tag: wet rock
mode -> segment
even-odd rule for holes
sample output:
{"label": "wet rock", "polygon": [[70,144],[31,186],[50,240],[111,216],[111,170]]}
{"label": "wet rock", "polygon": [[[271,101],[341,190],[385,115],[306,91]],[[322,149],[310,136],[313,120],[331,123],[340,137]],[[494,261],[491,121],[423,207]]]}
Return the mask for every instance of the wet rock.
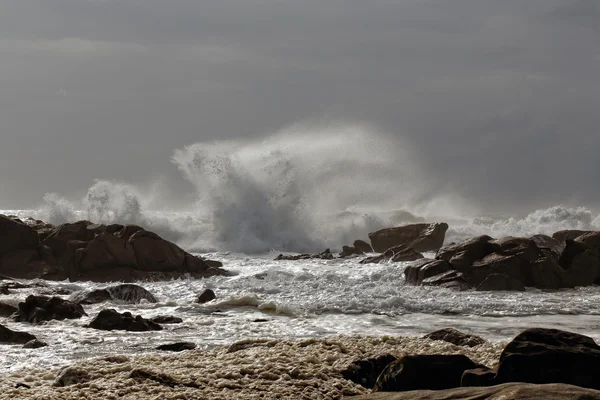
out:
{"label": "wet rock", "polygon": [[407,266],[404,271],[405,279],[406,283],[412,285],[421,285],[425,279],[433,277],[443,273],[453,271],[451,266],[447,261],[428,259],[423,258]]}
{"label": "wet rock", "polygon": [[432,340],[449,342],[458,346],[471,347],[478,346],[485,343],[484,339],[478,336],[461,332],[455,329],[451,328],[447,328],[439,330],[429,333],[423,337]]}
{"label": "wet rock", "polygon": [[331,253],[330,249],[326,249],[326,250],[320,253],[316,254],[309,254],[307,253],[303,254],[289,255],[279,254],[275,259],[276,261],[283,260],[288,260],[295,261],[299,260],[318,259],[330,260],[334,258],[333,254]]}
{"label": "wet rock", "polygon": [[371,390],[375,385],[377,379],[383,370],[391,363],[398,358],[389,354],[384,354],[376,357],[358,360],[350,364],[345,370],[341,371],[343,377]]}
{"label": "wet rock", "polygon": [[14,314],[13,319],[18,322],[38,323],[44,321],[54,320],[75,319],[80,318],[86,314],[81,305],[58,297],[52,297],[29,295],[24,302],[19,303],[18,307],[18,311]]}
{"label": "wet rock", "polygon": [[48,344],[42,341],[35,339],[34,340],[28,341],[28,342],[24,344],[23,348],[31,349],[35,349],[48,346]]}
{"label": "wet rock", "polygon": [[80,304],[94,304],[106,301],[118,301],[130,304],[137,304],[144,300],[150,303],[156,303],[158,300],[146,289],[140,286],[132,284],[121,284],[101,289],[97,289],[89,291],[82,291],[75,294],[69,299]]}
{"label": "wet rock", "polygon": [[383,392],[406,391],[423,389],[432,390],[441,390],[459,387],[463,373],[467,370],[478,368],[480,366],[464,355],[408,355],[400,358],[387,366],[378,378],[373,390],[375,392]]}
{"label": "wet rock", "polygon": [[3,325],[0,325],[0,343],[19,344],[24,344],[32,340],[36,340],[35,336],[29,333],[25,332],[14,331],[8,328]]}
{"label": "wet rock", "polygon": [[564,242],[559,241],[547,235],[538,234],[531,237],[530,239],[534,241],[538,248],[543,249],[548,249],[552,251],[556,255],[560,255],[564,248]]}
{"label": "wet rock", "polygon": [[360,262],[361,264],[374,263],[380,263],[385,261],[398,262],[403,262],[419,260],[424,258],[423,254],[420,253],[411,248],[404,245],[399,245],[388,249],[380,255],[366,258]]}
{"label": "wet rock", "polygon": [[561,288],[568,288],[573,286],[566,278],[565,272],[554,258],[546,257],[540,257],[539,259],[531,263],[532,286],[541,289],[548,289],[553,290]]}
{"label": "wet rock", "polygon": [[495,243],[491,237],[484,235],[478,237],[472,238],[459,243],[445,246],[438,250],[435,258],[439,260],[443,260],[447,262],[457,269],[469,267],[476,261],[481,259],[499,249],[499,246]]}
{"label": "wet rock", "polygon": [[578,237],[582,235],[590,232],[591,231],[577,230],[560,230],[562,231],[555,232],[551,237],[562,243],[566,242],[566,240],[574,240]]}
{"label": "wet rock", "polygon": [[180,352],[186,350],[192,350],[196,348],[196,344],[191,342],[176,342],[178,343],[166,344],[156,347],[157,350],[166,351]]}
{"label": "wet rock", "polygon": [[160,315],[150,319],[151,321],[156,323],[159,324],[173,324],[182,323],[183,321],[181,318],[173,316],[165,315]]}
{"label": "wet rock", "polygon": [[494,381],[496,376],[496,371],[489,368],[484,367],[470,370],[466,370],[463,374],[461,378],[461,386],[465,387],[476,386],[490,386],[494,385]]}
{"label": "wet rock", "polygon": [[343,245],[342,250],[339,254],[339,258],[344,258],[356,255],[362,255],[365,253],[359,249],[355,247],[347,246]]}
{"label": "wet rock", "polygon": [[85,370],[81,368],[72,366],[62,368],[58,373],[53,384],[54,387],[64,387],[87,382],[92,379],[91,375]]}
{"label": "wet rock", "polygon": [[205,289],[198,297],[196,300],[196,304],[197,303],[203,304],[213,300],[216,299],[216,295],[213,290],[209,289]]}
{"label": "wet rock", "polygon": [[0,257],[20,250],[33,249],[37,249],[39,242],[39,238],[38,234],[34,229],[17,219],[12,219],[3,215],[0,215]]}
{"label": "wet rock", "polygon": [[496,378],[494,383],[521,382],[541,384],[546,383],[562,383],[600,390],[600,381],[597,374],[600,369],[600,348],[592,338],[574,333],[553,329],[534,328],[526,330],[515,337],[504,349],[501,355]]}
{"label": "wet rock", "polygon": [[9,317],[15,313],[18,309],[18,308],[9,304],[3,303],[0,302],[0,317]]}
{"label": "wet rock", "polygon": [[162,327],[158,324],[150,320],[144,318],[138,315],[134,317],[130,312],[119,313],[113,309],[104,309],[90,322],[89,327],[95,329],[112,331],[110,330],[142,331],[162,330]]}
{"label": "wet rock", "polygon": [[435,251],[441,248],[443,244],[446,232],[448,228],[448,224],[444,223],[434,223],[430,224],[425,223],[421,224],[414,224],[398,227],[382,229],[368,234],[372,247],[375,252],[383,252],[392,247],[399,245],[405,245],[419,252]]}
{"label": "wet rock", "polygon": [[355,240],[353,244],[353,247],[363,252],[364,253],[368,253],[373,252],[372,246],[368,243],[366,241],[360,240]]}
{"label": "wet rock", "polygon": [[558,260],[559,264],[565,271],[566,279],[575,286],[587,286],[598,283],[600,279],[600,253],[597,249],[589,247],[588,245],[575,241],[567,240],[566,245]]}
{"label": "wet rock", "polygon": [[478,291],[526,291],[525,287],[521,281],[505,274],[501,274],[493,273],[488,276],[476,289]]}
{"label": "wet rock", "polygon": [[436,286],[440,287],[456,289],[461,290],[466,290],[472,288],[465,280],[462,273],[454,270],[452,270],[427,278],[423,279],[421,284],[424,286]]}

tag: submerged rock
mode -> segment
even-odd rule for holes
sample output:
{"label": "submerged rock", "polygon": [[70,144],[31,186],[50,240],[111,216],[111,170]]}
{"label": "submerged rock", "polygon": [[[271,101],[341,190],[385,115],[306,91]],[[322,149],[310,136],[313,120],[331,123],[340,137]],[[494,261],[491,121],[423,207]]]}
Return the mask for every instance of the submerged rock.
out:
{"label": "submerged rock", "polygon": [[162,327],[158,324],[150,320],[144,318],[138,315],[134,317],[130,312],[119,313],[113,309],[104,309],[90,322],[89,327],[94,329],[105,330],[147,331],[158,330],[162,330]]}
{"label": "submerged rock", "polygon": [[48,346],[48,344],[42,341],[35,339],[34,340],[28,341],[28,342],[24,344],[23,348],[32,349],[34,349]]}
{"label": "submerged rock", "polygon": [[388,249],[380,255],[366,258],[361,261],[360,264],[375,263],[380,263],[385,261],[398,262],[403,262],[419,260],[424,258],[423,254],[420,253],[409,247],[405,245],[399,245]]}
{"label": "submerged rock", "polygon": [[473,347],[486,343],[484,339],[478,336],[461,332],[455,329],[451,328],[447,328],[439,330],[429,333],[423,337],[432,340],[449,342],[458,346]]}
{"label": "submerged rock", "polygon": [[157,350],[179,352],[187,350],[192,350],[196,348],[196,344],[191,342],[178,342],[176,343],[160,345],[156,347]]}
{"label": "submerged rock", "polygon": [[205,289],[198,297],[196,300],[196,304],[197,303],[203,304],[213,300],[216,299],[216,295],[212,289]]}
{"label": "submerged rock", "polygon": [[0,324],[0,343],[19,344],[24,344],[33,340],[37,340],[35,336],[29,333],[25,332],[14,331]]}
{"label": "submerged rock", "polygon": [[159,324],[173,324],[182,323],[183,321],[181,318],[172,316],[164,315],[160,315],[150,319],[151,321],[156,323]]}
{"label": "submerged rock", "polygon": [[309,254],[307,253],[303,254],[289,255],[279,254],[274,260],[292,260],[292,261],[312,259],[320,259],[329,260],[334,258],[333,254],[331,253],[330,249],[326,249],[326,250],[320,253],[316,254]]}
{"label": "submerged rock", "polygon": [[73,294],[70,299],[72,301],[81,304],[94,304],[106,301],[116,300],[130,304],[134,304],[139,303],[144,300],[154,304],[158,301],[154,295],[144,288],[140,286],[132,284],[120,284],[122,285],[111,286],[106,288],[87,291],[83,291]]}
{"label": "submerged rock", "polygon": [[13,315],[13,319],[18,322],[23,322],[38,323],[44,321],[54,320],[75,319],[80,318],[86,314],[81,305],[58,297],[52,297],[29,295],[24,302],[19,303],[17,312]]}

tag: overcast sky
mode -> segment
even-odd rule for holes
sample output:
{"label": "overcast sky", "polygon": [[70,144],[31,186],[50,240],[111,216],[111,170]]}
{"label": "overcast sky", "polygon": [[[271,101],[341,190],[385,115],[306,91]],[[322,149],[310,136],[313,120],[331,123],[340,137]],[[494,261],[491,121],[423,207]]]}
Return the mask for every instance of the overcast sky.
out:
{"label": "overcast sky", "polygon": [[524,210],[559,203],[599,206],[600,184],[600,0],[587,0],[149,0],[0,0],[0,208],[27,208],[39,203],[46,191],[80,197],[96,178],[140,182],[166,177],[181,179],[170,159],[174,149],[211,139],[259,137],[305,119],[344,118],[375,125],[411,144],[421,162],[441,180],[478,204],[489,204],[490,211]]}

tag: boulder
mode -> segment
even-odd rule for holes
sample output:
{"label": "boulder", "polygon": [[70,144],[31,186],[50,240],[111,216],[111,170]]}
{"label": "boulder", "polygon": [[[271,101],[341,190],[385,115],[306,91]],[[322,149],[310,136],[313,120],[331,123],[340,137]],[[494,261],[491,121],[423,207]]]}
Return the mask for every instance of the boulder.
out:
{"label": "boulder", "polygon": [[380,255],[366,258],[360,261],[361,264],[374,263],[380,263],[385,261],[390,262],[403,262],[419,260],[424,258],[423,254],[420,253],[411,248],[404,245],[399,245],[388,249]]}
{"label": "boulder", "polygon": [[575,239],[576,242],[579,242],[584,244],[598,251],[600,251],[600,232],[586,232]]}
{"label": "boulder", "polygon": [[466,290],[472,288],[467,282],[464,278],[462,273],[454,270],[452,270],[427,278],[423,279],[421,283],[424,286],[435,286],[454,289],[462,290]]}
{"label": "boulder", "polygon": [[365,241],[361,240],[355,240],[352,246],[364,253],[368,253],[373,252],[373,249],[371,245]]}
{"label": "boulder", "polygon": [[209,289],[205,289],[198,297],[196,300],[196,304],[197,303],[203,304],[213,300],[216,299],[216,295],[213,290]]}
{"label": "boulder", "polygon": [[598,250],[578,241],[567,240],[565,247],[558,260],[559,265],[565,270],[566,279],[574,286],[588,286],[597,283],[600,279],[600,253]]}
{"label": "boulder", "polygon": [[543,249],[547,249],[551,250],[554,254],[559,255],[563,251],[565,243],[558,240],[547,235],[538,234],[531,237],[530,239],[534,241],[538,248]]}
{"label": "boulder", "polygon": [[4,303],[0,302],[0,317],[9,317],[15,313],[18,309],[18,308],[9,304]]}
{"label": "boulder", "polygon": [[25,301],[18,304],[18,311],[13,315],[13,319],[18,322],[22,322],[37,323],[45,321],[53,320],[76,319],[80,318],[86,314],[81,305],[58,297],[53,297],[30,295]]}
{"label": "boulder", "polygon": [[138,316],[133,317],[130,312],[119,313],[113,309],[104,309],[90,322],[89,327],[94,329],[105,330],[145,331],[162,330],[162,327],[158,324],[150,320],[145,319],[138,315]]}
{"label": "boulder", "polygon": [[383,252],[392,247],[399,245],[405,245],[419,252],[435,251],[441,248],[445,238],[445,234],[448,228],[448,224],[444,223],[434,223],[430,224],[425,223],[421,224],[414,224],[398,227],[383,229],[368,234],[374,252]]}
{"label": "boulder", "polygon": [[175,343],[160,345],[156,348],[156,350],[167,351],[180,352],[186,350],[192,350],[196,348],[196,344],[191,342],[177,342]]}
{"label": "boulder", "polygon": [[478,291],[526,291],[525,287],[522,282],[518,279],[505,274],[492,273],[475,289]]}
{"label": "boulder", "polygon": [[24,344],[32,340],[34,340],[37,338],[35,336],[29,333],[25,332],[13,331],[5,326],[0,324],[0,343],[19,344]]}
{"label": "boulder", "polygon": [[530,268],[532,286],[541,289],[547,289],[554,290],[562,288],[569,288],[574,286],[567,280],[565,272],[554,258],[544,256],[535,261],[530,264]]}
{"label": "boulder", "polygon": [[375,392],[383,392],[406,391],[423,389],[434,390],[440,390],[459,387],[463,373],[467,370],[478,368],[480,366],[464,355],[409,355],[400,358],[387,366],[378,378],[373,390]]}
{"label": "boulder", "polygon": [[504,349],[500,357],[495,383],[522,382],[539,384],[552,383],[564,383],[599,390],[600,386],[600,380],[597,375],[600,370],[600,348],[592,338],[574,333],[553,329],[534,328],[526,330],[515,337]]}
{"label": "boulder", "polygon": [[32,228],[19,220],[12,219],[3,215],[0,215],[0,257],[19,250],[32,249],[37,249],[39,242],[39,237],[37,232]]}
{"label": "boulder", "polygon": [[566,240],[573,240],[582,235],[591,231],[579,230],[560,230],[562,231],[555,232],[551,237],[562,243],[566,242]]}
{"label": "boulder", "polygon": [[70,298],[71,301],[81,304],[94,304],[106,301],[118,301],[130,304],[136,304],[142,302],[143,300],[152,303],[156,303],[158,300],[148,291],[144,288],[140,286],[132,284],[121,284],[101,289],[97,289],[89,291],[83,291],[73,294]]}
{"label": "boulder", "polygon": [[509,383],[488,387],[466,387],[435,391],[425,390],[419,390],[397,393],[375,393],[354,397],[355,400],[537,400],[541,399],[548,400],[600,400],[600,391],[588,389],[570,385],[560,384],[549,384],[539,385],[520,383]]}
{"label": "boulder", "polygon": [[429,333],[423,337],[432,340],[449,342],[458,346],[470,347],[474,347],[485,343],[484,339],[478,336],[461,332],[455,329],[451,328],[447,328],[439,330]]}
{"label": "boulder", "polygon": [[451,265],[445,261],[441,260],[425,259],[421,259],[407,266],[404,271],[405,279],[406,283],[412,285],[421,285],[424,279],[430,278],[446,272],[452,271]]}
{"label": "boulder", "polygon": [[294,261],[298,260],[319,259],[329,260],[334,258],[333,254],[331,253],[330,249],[326,249],[326,250],[320,253],[316,254],[310,254],[306,253],[302,254],[290,255],[279,254],[275,259],[276,261],[283,260],[290,260]]}
{"label": "boulder", "polygon": [[466,370],[463,374],[461,378],[461,386],[465,387],[476,386],[490,386],[494,385],[494,381],[496,378],[496,371],[492,369],[485,367],[470,370]]}
{"label": "boulder", "polygon": [[470,267],[474,262],[481,259],[499,249],[499,245],[493,242],[491,237],[485,235],[477,237],[455,244],[445,246],[437,251],[435,258],[439,260],[443,260],[447,262],[457,269]]}
{"label": "boulder", "polygon": [[339,258],[344,258],[349,257],[355,255],[360,255],[364,254],[364,252],[355,247],[343,245],[342,250],[339,254]]}
{"label": "boulder", "polygon": [[358,360],[353,362],[345,369],[341,373],[345,379],[350,380],[371,390],[375,385],[377,379],[383,370],[391,363],[398,358],[390,354],[383,354],[376,357]]}

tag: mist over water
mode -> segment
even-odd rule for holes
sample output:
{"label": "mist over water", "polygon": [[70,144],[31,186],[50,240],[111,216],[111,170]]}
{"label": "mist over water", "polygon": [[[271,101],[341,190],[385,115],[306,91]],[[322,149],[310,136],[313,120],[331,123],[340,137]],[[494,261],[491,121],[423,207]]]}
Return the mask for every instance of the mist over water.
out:
{"label": "mist over water", "polygon": [[219,141],[193,144],[173,152],[172,161],[195,193],[196,200],[184,209],[173,209],[164,203],[159,212],[150,207],[158,186],[148,188],[134,183],[98,180],[90,187],[83,199],[67,199],[56,193],[47,194],[40,209],[25,213],[56,224],[84,219],[100,223],[121,223],[142,225],[192,252],[229,251],[252,254],[273,251],[320,251],[327,247],[337,249],[358,239],[366,239],[369,232],[388,226],[426,221],[444,221],[450,224],[446,241],[455,241],[481,234],[496,236],[527,236],[539,233],[549,234],[560,229],[597,229],[600,225],[600,218],[584,207],[572,208],[559,205],[534,211],[525,216],[481,217],[484,213],[448,188],[452,185],[438,183],[435,175],[420,163],[410,144],[388,136],[366,125],[348,124],[311,125],[299,123],[261,140]]}

